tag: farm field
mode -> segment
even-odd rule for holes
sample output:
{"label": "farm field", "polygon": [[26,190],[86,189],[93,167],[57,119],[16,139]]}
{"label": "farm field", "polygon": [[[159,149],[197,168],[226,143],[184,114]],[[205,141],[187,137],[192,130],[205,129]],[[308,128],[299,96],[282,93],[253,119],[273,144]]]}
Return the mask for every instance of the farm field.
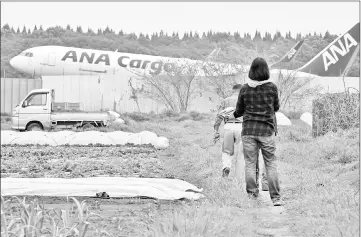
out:
{"label": "farm field", "polygon": [[[72,233],[74,237],[85,232],[85,236],[311,236],[359,236],[359,129],[336,132],[317,138],[312,138],[310,128],[300,120],[292,120],[294,125],[290,127],[280,127],[277,142],[278,167],[280,176],[283,199],[287,204],[283,207],[273,207],[267,192],[263,192],[258,201],[252,201],[247,198],[244,179],[237,181],[232,170],[229,179],[221,179],[221,144],[212,145],[213,116],[187,118],[151,118],[128,123],[128,131],[137,132],[147,130],[170,139],[170,146],[162,151],[149,146],[70,146],[65,147],[31,146],[1,146],[1,177],[46,177],[69,178],[104,176],[135,177],[153,177],[181,179],[204,189],[205,198],[195,201],[182,200],[176,201],[162,201],[150,199],[104,199],[75,197],[80,204],[85,201],[87,210],[80,211],[81,207],[70,210],[77,205],[75,200],[64,197],[26,197],[26,203],[31,204],[36,198],[40,206],[44,205],[44,213],[56,220],[60,229],[64,227],[74,227]],[[17,200],[5,197],[2,207],[6,221],[10,225],[12,220],[21,216],[24,209],[31,211],[31,206],[23,206]],[[49,230],[44,230],[44,236],[52,236],[56,228],[44,221]],[[2,125],[7,123],[2,118]],[[13,231],[17,228],[14,224]]]}

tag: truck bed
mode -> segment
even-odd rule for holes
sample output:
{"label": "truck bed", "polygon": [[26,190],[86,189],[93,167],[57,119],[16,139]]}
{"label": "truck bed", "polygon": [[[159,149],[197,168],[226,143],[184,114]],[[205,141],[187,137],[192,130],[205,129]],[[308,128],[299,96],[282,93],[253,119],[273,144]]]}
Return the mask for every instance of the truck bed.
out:
{"label": "truck bed", "polygon": [[55,111],[51,113],[51,120],[54,121],[101,121],[108,120],[109,116],[107,112],[94,112],[76,111]]}

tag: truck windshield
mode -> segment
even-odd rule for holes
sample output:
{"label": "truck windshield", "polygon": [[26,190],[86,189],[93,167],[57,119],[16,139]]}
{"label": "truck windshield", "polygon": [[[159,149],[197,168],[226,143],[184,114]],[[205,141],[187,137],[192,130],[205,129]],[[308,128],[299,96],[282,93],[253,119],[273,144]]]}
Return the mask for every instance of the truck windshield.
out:
{"label": "truck windshield", "polygon": [[47,93],[36,93],[38,94],[33,94],[31,95],[26,99],[28,106],[42,106],[46,105],[47,101]]}

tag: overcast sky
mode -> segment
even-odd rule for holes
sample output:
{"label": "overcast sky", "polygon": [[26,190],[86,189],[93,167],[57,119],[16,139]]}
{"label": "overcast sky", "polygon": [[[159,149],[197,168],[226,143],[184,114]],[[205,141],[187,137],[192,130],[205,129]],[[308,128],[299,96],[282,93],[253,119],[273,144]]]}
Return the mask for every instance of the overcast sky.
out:
{"label": "overcast sky", "polygon": [[68,24],[74,28],[79,25],[86,31],[88,27],[94,30],[108,26],[117,32],[122,29],[128,33],[133,32],[137,34],[141,33],[150,34],[162,30],[169,33],[177,30],[181,37],[185,31],[196,31],[200,33],[210,31],[238,31],[242,34],[247,31],[254,35],[255,30],[259,30],[263,35],[265,31],[273,33],[278,29],[283,35],[286,31],[290,30],[294,37],[297,32],[304,34],[315,31],[323,33],[327,30],[334,34],[339,34],[343,33],[359,22],[359,2],[349,2],[343,3],[339,2],[327,3],[299,2],[295,3],[277,2],[272,3],[256,2],[228,2],[224,3],[218,2],[176,2],[172,3],[116,2],[55,2],[32,2],[27,3],[15,2],[1,2],[1,25],[7,23],[15,29],[22,29],[24,25],[32,30],[35,25],[41,25],[45,28],[52,26],[59,25],[64,27]]}

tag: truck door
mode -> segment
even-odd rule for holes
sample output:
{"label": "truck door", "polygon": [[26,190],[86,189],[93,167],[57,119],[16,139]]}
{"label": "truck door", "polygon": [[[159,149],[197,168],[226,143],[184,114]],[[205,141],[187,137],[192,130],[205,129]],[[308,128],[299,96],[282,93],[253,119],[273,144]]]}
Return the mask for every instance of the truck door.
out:
{"label": "truck door", "polygon": [[50,127],[50,113],[51,111],[50,106],[51,102],[51,98],[48,92],[34,92],[27,97],[20,106],[19,111],[19,129],[25,129],[29,122],[40,122],[44,128]]}

